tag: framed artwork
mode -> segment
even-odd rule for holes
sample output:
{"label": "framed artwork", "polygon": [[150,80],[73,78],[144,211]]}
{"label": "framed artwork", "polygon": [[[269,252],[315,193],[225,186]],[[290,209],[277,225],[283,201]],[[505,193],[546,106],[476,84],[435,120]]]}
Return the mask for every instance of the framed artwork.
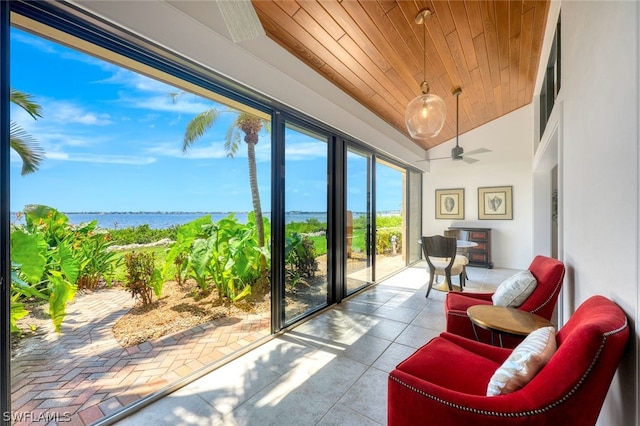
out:
{"label": "framed artwork", "polygon": [[444,189],[436,190],[436,219],[464,219],[464,188],[460,189]]}
{"label": "framed artwork", "polygon": [[483,220],[513,220],[512,205],[512,186],[504,186],[502,187],[478,187],[478,219]]}

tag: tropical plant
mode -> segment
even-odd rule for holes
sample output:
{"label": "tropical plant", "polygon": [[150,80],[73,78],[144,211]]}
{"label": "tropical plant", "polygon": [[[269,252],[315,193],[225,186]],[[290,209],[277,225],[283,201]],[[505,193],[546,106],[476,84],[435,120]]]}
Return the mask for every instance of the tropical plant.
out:
{"label": "tropical plant", "polygon": [[158,299],[161,295],[164,282],[159,269],[155,268],[155,258],[153,253],[136,252],[134,251],[125,255],[124,259],[127,270],[127,277],[125,286],[131,293],[133,297],[141,301],[143,305],[151,304],[153,293]]}
{"label": "tropical plant", "polygon": [[[66,311],[66,304],[74,298],[77,288],[75,284],[80,272],[80,264],[73,256],[69,241],[64,239],[60,230],[65,224],[66,217],[58,215],[57,211],[52,211],[50,215],[45,217],[37,217],[43,210],[37,210],[26,213],[27,226],[14,229],[10,238],[12,267],[12,306],[11,329],[17,330],[16,322],[24,313],[24,308],[21,301],[23,298],[34,297],[49,301],[49,313],[56,330],[59,331]],[[48,244],[51,240],[55,241],[54,245]]]}
{"label": "tropical plant", "polygon": [[[28,133],[18,124],[12,120],[10,123],[10,146],[20,157],[23,163],[21,173],[23,175],[35,172],[39,167],[40,164],[45,157],[44,151],[39,145],[33,136]],[[42,117],[40,105],[34,102],[32,95],[13,89],[10,90],[10,101],[25,110],[32,118],[37,119]]]}
{"label": "tropical plant", "polygon": [[[263,221],[263,216],[258,185],[255,147],[259,141],[259,133],[264,129],[268,129],[269,125],[267,120],[246,112],[236,111],[226,111],[237,114],[234,120],[226,133],[224,147],[228,157],[234,158],[242,138],[247,145],[247,154],[249,174],[249,180],[251,192],[253,209],[256,217],[257,233],[257,242],[259,247],[265,247],[265,235]],[[183,140],[183,152],[187,152],[188,148],[205,134],[213,125],[221,113],[217,109],[212,108],[197,115],[188,123]],[[176,99],[177,94],[172,94],[173,98]]]}
{"label": "tropical plant", "polygon": [[83,243],[79,245],[77,253],[80,260],[80,275],[77,282],[78,289],[95,289],[102,278],[106,283],[110,286],[112,282],[112,278],[121,259],[117,253],[108,249],[111,244],[111,240],[110,233],[104,230],[94,230],[92,227],[98,223],[94,221],[80,227],[87,229],[90,228],[92,233],[85,238]]}
{"label": "tropical plant", "polygon": [[171,245],[166,257],[163,275],[168,276],[171,267],[176,265],[176,260],[182,257],[182,266],[187,277],[194,280],[202,292],[208,292],[211,284],[215,285],[220,298],[227,298],[236,301],[250,294],[252,285],[261,277],[261,259],[269,261],[269,251],[257,245],[256,238],[256,224],[255,215],[251,212],[247,224],[240,224],[233,215],[214,223],[208,215],[181,226],[178,230],[176,242]]}
{"label": "tropical plant", "polygon": [[293,233],[285,238],[285,266],[286,282],[293,287],[298,284],[302,277],[313,277],[318,268],[318,262],[316,258],[316,251],[313,241],[309,238],[298,233]]}
{"label": "tropical plant", "polygon": [[12,311],[11,322],[12,330],[17,330],[16,322],[24,313],[23,301],[28,298],[42,299],[49,301],[49,313],[58,332],[65,315],[66,304],[73,299],[80,282],[92,287],[100,279],[109,280],[110,273],[115,267],[114,255],[108,251],[109,239],[107,234],[96,229],[97,225],[96,221],[75,226],[69,223],[67,216],[48,206],[32,205],[24,208],[25,225],[15,226],[10,235],[12,270]]}

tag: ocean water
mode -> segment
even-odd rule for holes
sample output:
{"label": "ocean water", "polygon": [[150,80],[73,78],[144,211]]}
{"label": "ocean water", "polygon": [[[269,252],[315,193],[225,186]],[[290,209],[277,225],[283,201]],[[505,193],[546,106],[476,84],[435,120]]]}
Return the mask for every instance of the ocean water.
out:
{"label": "ocean water", "polygon": [[[145,212],[141,213],[110,212],[108,213],[64,213],[69,219],[70,223],[77,225],[78,224],[97,220],[100,228],[107,229],[119,229],[139,226],[147,223],[151,229],[164,229],[174,226],[185,224],[205,215],[210,215],[213,221],[216,222],[233,214],[236,219],[243,224],[247,222],[248,212],[239,212],[231,213],[227,212],[201,213],[185,213],[181,212],[149,213]],[[326,213],[318,212],[288,212],[285,221],[287,224],[293,222],[305,222],[310,219],[314,218],[321,222],[327,222]],[[13,224],[24,224],[24,218],[20,219],[14,214]],[[263,215],[270,220],[270,214],[268,213]]]}

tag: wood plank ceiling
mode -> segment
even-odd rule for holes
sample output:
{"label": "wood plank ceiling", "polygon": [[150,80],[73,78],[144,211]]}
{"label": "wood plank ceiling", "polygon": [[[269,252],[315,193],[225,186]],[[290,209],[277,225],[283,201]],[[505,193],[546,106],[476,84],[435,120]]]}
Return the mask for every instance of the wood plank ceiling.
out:
{"label": "wood plank ceiling", "polygon": [[[404,121],[405,106],[419,94],[425,72],[432,92],[445,100],[448,112],[444,127],[438,136],[427,140],[413,140],[425,150],[455,137],[455,98],[451,93],[457,86],[463,89],[460,99],[460,135],[530,103],[532,98],[549,6],[548,1],[520,0],[443,0],[421,1],[373,0],[293,0],[273,1],[251,0],[268,36],[290,52],[408,137]],[[415,23],[415,16],[426,7],[434,13],[424,27]],[[423,48],[426,27],[426,71]]]}

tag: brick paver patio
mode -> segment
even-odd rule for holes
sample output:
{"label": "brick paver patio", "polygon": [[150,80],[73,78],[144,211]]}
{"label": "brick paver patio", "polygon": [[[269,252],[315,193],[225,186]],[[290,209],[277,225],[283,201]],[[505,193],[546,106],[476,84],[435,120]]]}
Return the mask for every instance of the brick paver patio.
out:
{"label": "brick paver patio", "polygon": [[244,318],[221,319],[149,342],[123,349],[113,337],[112,328],[115,322],[133,306],[131,295],[126,291],[110,289],[77,296],[75,302],[68,307],[61,334],[57,334],[51,329],[38,341],[21,351],[11,362],[13,425],[46,424],[57,424],[87,425],[202,368],[269,334],[270,330],[270,315],[248,315]]}

